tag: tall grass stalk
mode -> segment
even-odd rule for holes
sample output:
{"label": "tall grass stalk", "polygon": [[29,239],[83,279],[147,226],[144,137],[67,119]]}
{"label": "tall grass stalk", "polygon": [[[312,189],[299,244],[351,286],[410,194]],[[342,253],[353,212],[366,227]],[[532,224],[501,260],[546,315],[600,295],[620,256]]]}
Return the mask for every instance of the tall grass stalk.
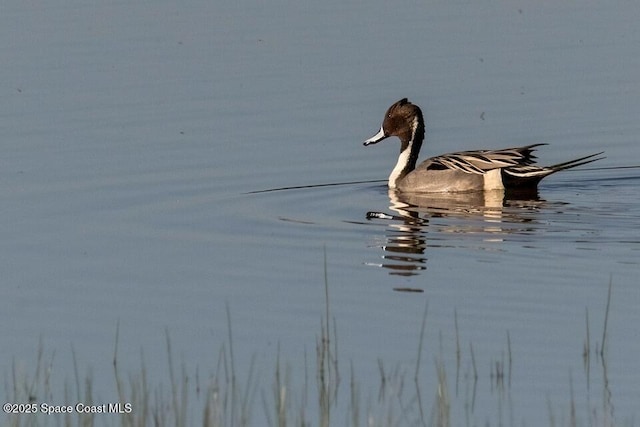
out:
{"label": "tall grass stalk", "polygon": [[418,347],[418,351],[414,376],[414,381],[418,383],[418,377],[421,363],[424,338],[424,334],[426,327],[426,322],[428,311],[428,299],[425,304],[420,331]]}
{"label": "tall grass stalk", "polygon": [[447,382],[446,372],[443,360],[440,357],[436,362],[437,379],[438,379],[437,385],[436,402],[435,406],[436,414],[435,418],[437,427],[451,427],[450,412],[450,400]]}
{"label": "tall grass stalk", "polygon": [[605,351],[605,346],[607,334],[607,329],[609,313],[611,299],[612,287],[612,275],[610,278],[607,296],[607,301],[606,305],[604,323],[600,355],[603,359]]}
{"label": "tall grass stalk", "polygon": [[[325,302],[325,309],[324,322],[321,327],[321,335],[316,345],[317,365],[318,395],[320,415],[319,424],[322,427],[328,427],[331,422],[331,415],[332,407],[336,401],[340,378],[338,369],[336,327],[334,322],[334,332],[332,337],[329,317],[330,311],[328,275],[327,263],[326,246],[323,251],[323,255]],[[331,347],[333,341],[335,350],[333,353]]]}
{"label": "tall grass stalk", "polygon": [[459,336],[457,309],[454,309],[454,323],[455,333],[456,355],[456,390],[455,394],[458,395],[459,379],[460,368],[461,362],[461,352]]}
{"label": "tall grass stalk", "polygon": [[590,387],[590,362],[591,346],[590,341],[589,318],[589,314],[588,307],[585,307],[586,337],[583,346],[583,362],[585,373],[586,371],[587,389],[591,388]]}

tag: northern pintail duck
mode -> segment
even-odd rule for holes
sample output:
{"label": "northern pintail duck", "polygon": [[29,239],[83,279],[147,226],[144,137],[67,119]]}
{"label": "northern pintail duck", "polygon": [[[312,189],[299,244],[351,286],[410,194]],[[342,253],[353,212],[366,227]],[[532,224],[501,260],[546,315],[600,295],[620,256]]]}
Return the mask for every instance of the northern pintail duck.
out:
{"label": "northern pintail duck", "polygon": [[540,166],[535,164],[534,148],[545,144],[539,143],[520,147],[492,150],[467,151],[445,154],[427,159],[416,167],[420,149],[424,139],[425,127],[421,109],[404,98],[392,105],[388,110],[378,133],[364,142],[365,146],[375,144],[391,136],[397,136],[401,142],[400,154],[396,165],[390,174],[388,184],[389,188],[407,192],[457,192],[491,190],[534,190],[541,179],[556,172],[582,165],[601,159],[597,158],[602,152],[550,166]]}

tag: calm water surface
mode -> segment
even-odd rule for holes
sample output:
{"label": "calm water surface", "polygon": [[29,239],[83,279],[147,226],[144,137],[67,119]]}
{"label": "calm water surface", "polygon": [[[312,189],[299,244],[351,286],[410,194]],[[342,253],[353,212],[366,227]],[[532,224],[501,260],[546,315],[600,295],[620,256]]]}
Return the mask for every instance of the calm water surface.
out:
{"label": "calm water surface", "polygon": [[[111,370],[116,326],[120,323],[119,362],[124,372],[138,372],[142,352],[151,383],[168,385],[165,334],[168,330],[177,361],[207,379],[228,336],[226,306],[230,307],[236,363],[243,379],[254,356],[261,389],[269,390],[277,353],[290,364],[292,388],[303,387],[305,353],[311,359],[324,310],[324,257],[326,253],[331,312],[337,323],[340,362],[345,373],[352,362],[363,400],[375,402],[380,381],[378,363],[414,375],[422,312],[429,305],[420,380],[426,408],[431,408],[437,389],[436,359],[444,360],[452,403],[452,425],[474,424],[546,425],[552,412],[559,424],[568,424],[572,392],[580,424],[638,424],[639,374],[640,173],[639,163],[640,63],[639,7],[632,3],[564,2],[320,2],[305,4],[279,0],[272,2],[172,2],[34,4],[9,1],[0,16],[0,53],[4,59],[0,112],[4,132],[0,164],[2,297],[0,301],[0,361],[9,400],[13,370],[33,376],[40,341],[53,363],[54,403],[64,403],[63,383],[74,378],[73,353],[81,376],[92,374],[96,403],[117,399]],[[378,130],[383,113],[392,102],[406,96],[423,107],[428,122],[423,157],[449,151],[548,142],[539,152],[541,163],[550,164],[604,150],[607,158],[588,167],[547,178],[534,197],[516,199],[497,194],[415,200],[389,193],[381,182],[395,163],[398,144],[392,141],[365,149],[360,142]],[[605,364],[593,352],[601,342],[609,281],[612,286]],[[494,366],[505,365],[511,355],[510,383],[498,392]],[[473,407],[465,411],[474,361],[479,375]],[[362,183],[251,193],[260,190],[357,181]],[[587,336],[587,313],[592,358],[585,366],[582,349]],[[262,404],[257,396],[252,420],[263,426]],[[456,342],[460,343],[461,357],[457,376]]]}

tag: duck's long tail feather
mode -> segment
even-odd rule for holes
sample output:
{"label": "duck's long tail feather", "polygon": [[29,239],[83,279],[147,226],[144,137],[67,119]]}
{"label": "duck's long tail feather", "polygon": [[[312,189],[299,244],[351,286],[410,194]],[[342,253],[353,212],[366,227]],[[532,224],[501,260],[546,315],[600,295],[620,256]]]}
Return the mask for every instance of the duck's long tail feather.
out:
{"label": "duck's long tail feather", "polygon": [[552,173],[580,166],[594,162],[606,158],[604,157],[596,157],[602,155],[604,151],[597,153],[593,154],[569,161],[549,166],[546,168],[552,170],[551,174]]}
{"label": "duck's long tail feather", "polygon": [[565,162],[543,167],[534,165],[525,165],[506,168],[503,169],[503,180],[507,181],[509,186],[515,188],[524,188],[536,186],[539,181],[548,176],[557,172],[573,168],[594,162],[603,159],[601,156],[604,152],[600,152]]}
{"label": "duck's long tail feather", "polygon": [[604,158],[605,157],[597,157],[605,152],[600,152],[565,162],[543,167],[535,165],[521,165],[512,167],[504,168],[504,172],[511,176],[525,179],[528,178],[539,178],[539,179],[560,171],[569,169],[591,163]]}

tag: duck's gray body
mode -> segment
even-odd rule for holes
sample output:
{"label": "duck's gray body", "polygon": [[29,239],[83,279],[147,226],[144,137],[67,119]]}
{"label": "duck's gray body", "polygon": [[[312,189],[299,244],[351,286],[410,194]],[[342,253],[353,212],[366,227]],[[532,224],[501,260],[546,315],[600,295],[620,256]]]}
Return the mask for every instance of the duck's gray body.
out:
{"label": "duck's gray body", "polygon": [[418,166],[418,167],[396,183],[395,188],[400,191],[407,192],[421,192],[426,193],[449,192],[465,192],[504,189],[504,187],[501,180],[493,180],[487,179],[490,174],[494,179],[499,170],[495,170],[484,174],[472,174],[450,169],[438,170],[430,170],[425,166],[428,161]]}

